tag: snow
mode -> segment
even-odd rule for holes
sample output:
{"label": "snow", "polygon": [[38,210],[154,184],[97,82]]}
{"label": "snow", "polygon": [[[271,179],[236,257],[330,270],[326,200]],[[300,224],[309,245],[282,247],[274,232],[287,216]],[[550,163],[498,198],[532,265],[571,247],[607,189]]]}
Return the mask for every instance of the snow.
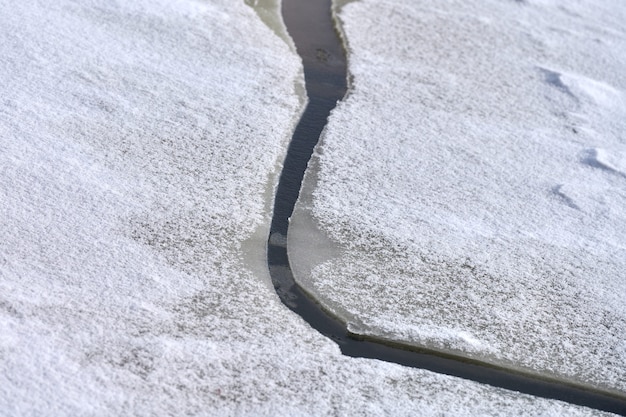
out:
{"label": "snow", "polygon": [[303,101],[296,93],[303,79],[299,59],[280,36],[285,31],[268,14],[277,3],[261,2],[270,30],[244,1],[148,0],[119,1],[0,2],[0,305],[0,416],[150,415],[414,415],[416,410],[422,415],[602,415],[591,410],[535,398],[437,374],[374,361],[342,357],[337,347],[284,307],[273,292],[264,259],[271,199],[281,161]]}
{"label": "snow", "polygon": [[626,147],[622,146],[618,146],[612,151],[600,148],[590,149],[588,158],[586,161],[590,166],[604,169],[617,175],[626,177]]}
{"label": "snow", "polygon": [[[626,71],[626,6],[616,1],[466,1],[364,0],[347,4],[339,14],[348,44],[352,91],[333,113],[314,159],[290,229],[289,246],[296,279],[355,332],[417,344],[619,392],[626,393],[626,237],[626,153]],[[302,258],[322,246],[329,248],[311,260]]]}

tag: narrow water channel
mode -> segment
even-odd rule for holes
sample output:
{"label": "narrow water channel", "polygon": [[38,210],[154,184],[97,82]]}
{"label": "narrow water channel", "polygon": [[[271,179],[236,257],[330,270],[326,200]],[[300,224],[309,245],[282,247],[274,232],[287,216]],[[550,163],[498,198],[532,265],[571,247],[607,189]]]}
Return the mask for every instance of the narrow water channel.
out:
{"label": "narrow water channel", "polygon": [[309,102],[295,131],[285,160],[276,195],[268,245],[268,264],[274,287],[283,303],[321,333],[335,341],[340,347],[343,354],[353,357],[371,358],[450,375],[545,398],[554,399],[601,410],[626,415],[626,397],[531,374],[514,371],[478,361],[396,343],[361,338],[348,332],[345,324],[328,314],[298,286],[291,271],[287,251],[287,235],[289,220],[298,197],[306,168],[331,111],[347,92],[347,68],[345,52],[334,28],[331,13],[331,0],[283,0],[282,13],[289,32],[303,61],[307,93]]}

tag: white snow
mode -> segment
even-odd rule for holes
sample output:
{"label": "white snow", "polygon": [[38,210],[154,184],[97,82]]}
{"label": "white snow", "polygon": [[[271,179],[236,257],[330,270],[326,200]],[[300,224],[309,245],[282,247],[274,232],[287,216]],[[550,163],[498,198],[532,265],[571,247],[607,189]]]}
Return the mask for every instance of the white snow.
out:
{"label": "white snow", "polygon": [[590,149],[589,152],[589,157],[587,161],[591,166],[603,169],[621,176],[626,177],[626,146],[621,146],[617,145],[613,150],[609,150],[600,148]]}
{"label": "white snow", "polygon": [[[350,49],[349,67],[354,80],[349,97],[334,111],[306,181],[306,188],[292,221],[289,243],[297,280],[359,332],[414,343],[626,393],[626,173],[625,151],[626,131],[626,4],[615,1],[478,1],[363,0],[347,4],[339,14]],[[316,234],[333,248],[312,262],[302,258],[314,249]]]}
{"label": "white snow", "polygon": [[61,0],[0,3],[0,416],[223,415],[481,415],[601,415],[593,411],[400,366],[342,357],[334,344],[320,336],[280,303],[271,287],[263,259],[271,198],[279,165],[302,104],[293,87],[302,82],[299,59],[275,33],[285,33],[267,14],[278,7],[264,1],[266,21],[275,23],[271,31],[243,1],[137,0],[120,2],[95,0]]}

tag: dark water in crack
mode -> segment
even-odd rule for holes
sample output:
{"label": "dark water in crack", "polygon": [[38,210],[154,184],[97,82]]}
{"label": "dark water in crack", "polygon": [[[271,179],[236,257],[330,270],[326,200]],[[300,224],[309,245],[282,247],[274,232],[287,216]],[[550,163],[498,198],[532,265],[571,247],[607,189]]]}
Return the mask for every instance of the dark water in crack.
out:
{"label": "dark water in crack", "polygon": [[522,373],[475,360],[414,347],[398,343],[359,337],[348,332],[344,323],[328,314],[296,284],[289,264],[286,242],[289,220],[296,202],[307,165],[331,111],[347,91],[347,68],[344,50],[332,22],[330,0],[283,0],[283,18],[303,60],[307,92],[309,103],[294,133],[284,164],[277,191],[268,247],[268,264],[273,283],[279,297],[286,306],[299,315],[318,331],[336,342],[340,347],[343,354],[353,357],[371,358],[459,377],[544,398],[555,399],[614,413],[626,415],[626,395],[605,392],[527,373]]}

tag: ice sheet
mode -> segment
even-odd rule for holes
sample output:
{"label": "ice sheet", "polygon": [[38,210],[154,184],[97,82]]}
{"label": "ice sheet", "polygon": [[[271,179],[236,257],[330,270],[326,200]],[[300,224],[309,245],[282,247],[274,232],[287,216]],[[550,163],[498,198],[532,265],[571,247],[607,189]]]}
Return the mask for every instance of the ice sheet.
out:
{"label": "ice sheet", "polygon": [[322,242],[329,237],[337,248],[315,266],[292,255],[297,280],[346,321],[353,331],[396,339],[626,392],[626,182],[624,157],[626,136],[626,34],[623,29],[626,7],[615,1],[577,1],[566,4],[556,1],[463,1],[365,0],[348,4],[340,15],[349,46],[353,88],[349,98],[334,111],[306,182],[307,191],[292,221],[291,252],[306,253],[316,239],[297,236],[318,227]]}
{"label": "ice sheet", "polygon": [[117,2],[59,0],[54,2],[0,2],[0,416],[222,415],[395,415],[503,415],[591,415],[592,411],[528,397],[447,377],[376,362],[343,358],[334,344],[317,334],[280,304],[259,261],[265,251],[258,230],[267,230],[269,201],[278,165],[301,107],[293,82],[301,82],[299,59],[242,1],[144,0]]}

